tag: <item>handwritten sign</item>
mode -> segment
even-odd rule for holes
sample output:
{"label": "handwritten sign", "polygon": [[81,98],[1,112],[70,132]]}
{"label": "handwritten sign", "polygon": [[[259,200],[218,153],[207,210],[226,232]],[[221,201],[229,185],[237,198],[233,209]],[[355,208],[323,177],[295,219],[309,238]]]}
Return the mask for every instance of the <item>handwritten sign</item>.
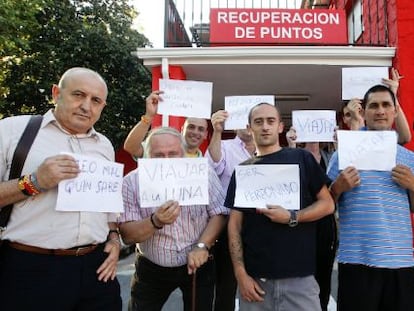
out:
{"label": "handwritten sign", "polygon": [[263,102],[268,103],[274,105],[275,99],[273,95],[251,95],[247,96],[225,96],[225,110],[229,113],[229,117],[227,119],[225,123],[225,130],[246,129],[246,125],[248,124],[248,115],[252,107],[258,104]]}
{"label": "handwritten sign", "polygon": [[57,199],[56,210],[61,211],[77,211],[100,212],[123,212],[122,186],[123,176],[123,164],[113,162],[82,155],[69,153],[77,162],[81,171],[77,177],[72,179],[62,180],[58,186],[58,195]]}
{"label": "handwritten sign", "polygon": [[182,205],[204,205],[209,203],[208,186],[208,167],[207,158],[153,158],[149,159],[138,159],[140,192],[140,207],[143,208],[158,206],[169,200],[176,200]]}
{"label": "handwritten sign", "polygon": [[334,131],[337,124],[336,119],[336,111],[332,110],[296,110],[292,112],[292,124],[296,131],[297,138],[296,141],[299,142],[330,142],[334,141]]}
{"label": "handwritten sign", "polygon": [[353,166],[360,170],[390,171],[396,164],[397,140],[397,136],[395,131],[346,131],[341,130],[337,132],[338,140],[338,151],[339,169],[342,170],[349,166]]}
{"label": "handwritten sign", "polygon": [[210,119],[212,102],[212,82],[206,82],[182,80],[159,79],[160,90],[165,91],[162,95],[163,101],[158,105],[158,114],[190,117]]}
{"label": "handwritten sign", "polygon": [[378,84],[382,84],[382,78],[388,78],[388,67],[352,67],[348,68],[342,68],[342,100],[348,100],[352,98],[356,98],[363,99],[363,98],[367,90],[373,86]]}
{"label": "handwritten sign", "polygon": [[276,165],[240,165],[235,167],[236,181],[236,187],[235,206],[242,208],[266,208],[266,204],[281,206],[286,209],[293,210],[300,210],[300,190],[299,165],[280,164]]}

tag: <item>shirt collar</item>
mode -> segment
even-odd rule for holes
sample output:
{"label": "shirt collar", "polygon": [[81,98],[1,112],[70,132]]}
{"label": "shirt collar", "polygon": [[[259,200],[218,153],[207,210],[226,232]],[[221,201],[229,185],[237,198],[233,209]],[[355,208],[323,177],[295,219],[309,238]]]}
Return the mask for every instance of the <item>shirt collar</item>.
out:
{"label": "shirt collar", "polygon": [[203,155],[200,149],[197,149],[196,153],[190,153],[186,152],[185,155],[185,157],[191,157],[195,158],[199,157],[203,157]]}

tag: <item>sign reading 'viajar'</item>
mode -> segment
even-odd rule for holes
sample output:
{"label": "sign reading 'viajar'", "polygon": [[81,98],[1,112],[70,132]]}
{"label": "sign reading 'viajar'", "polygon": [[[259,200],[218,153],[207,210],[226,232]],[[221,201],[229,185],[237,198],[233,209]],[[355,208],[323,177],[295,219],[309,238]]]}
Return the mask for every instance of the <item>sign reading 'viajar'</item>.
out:
{"label": "sign reading 'viajar'", "polygon": [[347,37],[346,16],[344,10],[337,10],[317,9],[313,10],[299,9],[210,9],[210,41],[212,44],[247,43],[300,43],[347,44]]}

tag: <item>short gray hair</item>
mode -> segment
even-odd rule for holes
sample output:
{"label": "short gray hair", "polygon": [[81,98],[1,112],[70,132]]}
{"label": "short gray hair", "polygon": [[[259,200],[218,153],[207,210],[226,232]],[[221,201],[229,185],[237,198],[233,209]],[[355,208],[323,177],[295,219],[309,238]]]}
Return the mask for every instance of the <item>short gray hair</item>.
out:
{"label": "short gray hair", "polygon": [[151,148],[151,141],[154,136],[165,134],[168,134],[176,137],[179,138],[182,151],[183,151],[183,155],[184,155],[186,151],[185,146],[185,142],[183,137],[179,131],[174,128],[170,127],[159,127],[150,131],[145,142],[144,150],[144,154],[143,157],[146,158],[150,158]]}

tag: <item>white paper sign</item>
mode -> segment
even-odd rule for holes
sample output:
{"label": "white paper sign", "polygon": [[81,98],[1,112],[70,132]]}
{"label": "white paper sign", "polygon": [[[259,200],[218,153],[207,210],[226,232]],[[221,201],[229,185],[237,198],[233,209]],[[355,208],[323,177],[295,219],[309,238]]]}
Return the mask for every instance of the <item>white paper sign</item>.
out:
{"label": "white paper sign", "polygon": [[341,130],[337,132],[338,142],[339,169],[342,170],[349,166],[353,166],[360,170],[390,171],[396,164],[397,140],[397,136],[395,131],[353,131]]}
{"label": "white paper sign", "polygon": [[140,194],[140,208],[157,207],[169,200],[174,200],[178,201],[180,205],[204,205],[209,204],[208,183],[208,165],[207,158],[150,158],[138,159]]}
{"label": "white paper sign", "polygon": [[274,105],[275,99],[273,95],[251,95],[247,96],[225,96],[225,111],[227,111],[230,116],[226,119],[225,126],[225,130],[229,130],[246,129],[246,125],[248,124],[248,115],[252,107],[260,103],[265,102]]}
{"label": "white paper sign", "polygon": [[78,164],[81,171],[77,177],[73,179],[69,179],[61,181],[58,186],[58,195],[57,199],[56,210],[61,211],[78,211],[101,212],[113,212],[118,213],[123,211],[122,187],[123,175],[123,164],[95,158],[78,154],[67,153],[74,157]]}
{"label": "white paper sign", "polygon": [[356,98],[363,99],[363,98],[367,90],[373,86],[378,84],[382,84],[382,78],[388,78],[388,67],[352,67],[348,68],[342,68],[342,100],[348,100],[352,98]]}
{"label": "white paper sign", "polygon": [[266,208],[266,204],[275,205],[279,205],[286,209],[293,210],[300,210],[300,189],[299,166],[289,164],[261,165],[240,165],[235,167],[236,181],[236,193],[234,206],[242,208]]}
{"label": "white paper sign", "polygon": [[160,78],[159,83],[160,90],[164,92],[161,96],[162,100],[158,107],[158,114],[190,117],[195,117],[199,118],[210,119],[211,115],[212,99],[212,82],[206,82],[183,80],[161,79]]}
{"label": "white paper sign", "polygon": [[296,110],[292,112],[292,124],[296,131],[297,138],[295,142],[330,142],[334,141],[334,131],[337,124],[336,119],[336,111],[332,110]]}

